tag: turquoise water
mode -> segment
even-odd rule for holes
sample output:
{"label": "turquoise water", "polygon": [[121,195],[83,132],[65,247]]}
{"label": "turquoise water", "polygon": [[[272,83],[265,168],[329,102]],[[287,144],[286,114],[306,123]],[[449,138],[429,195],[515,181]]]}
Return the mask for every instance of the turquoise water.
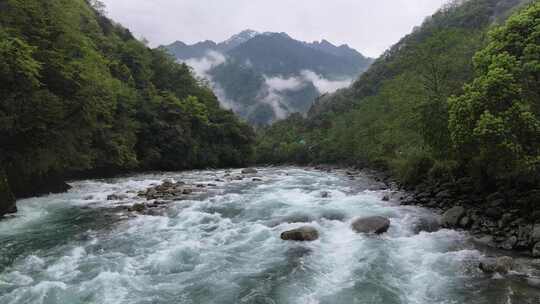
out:
{"label": "turquoise water", "polygon": [[[140,175],[106,180],[73,181],[73,189],[68,193],[18,201],[20,212],[14,217],[0,221],[0,303],[97,303],[214,303],[218,304],[237,303],[379,303],[383,304],[404,303],[539,303],[538,290],[520,274],[490,277],[478,272],[476,265],[485,252],[474,247],[466,233],[444,229],[437,232],[414,234],[413,225],[420,218],[433,215],[431,211],[415,207],[402,207],[396,201],[384,202],[381,197],[390,193],[362,174],[352,181],[342,172],[328,173],[293,167],[260,169],[259,174],[264,181],[259,183],[248,180],[215,183],[216,178],[224,178],[226,171],[202,171]],[[161,182],[165,177],[180,181],[218,184],[207,193],[172,203],[160,216],[135,215],[117,207],[140,201],[135,192]],[[391,219],[391,228],[387,234],[377,237],[355,234],[349,227],[355,216],[384,215]],[[310,243],[283,242],[278,236],[285,230],[302,226],[307,222],[319,230],[321,239]],[[124,201],[107,201],[106,196],[114,193],[125,193],[130,197]],[[330,197],[322,198],[321,191],[329,191]]]}

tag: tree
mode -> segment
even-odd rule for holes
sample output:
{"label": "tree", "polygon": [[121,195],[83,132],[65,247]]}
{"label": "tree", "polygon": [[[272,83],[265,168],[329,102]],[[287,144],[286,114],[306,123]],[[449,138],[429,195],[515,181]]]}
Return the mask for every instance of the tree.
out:
{"label": "tree", "polygon": [[463,161],[481,170],[485,175],[499,178],[519,174],[536,174],[540,173],[540,46],[540,3],[535,2],[518,14],[511,17],[505,25],[492,31],[490,35],[490,41],[486,48],[479,52],[475,58],[475,64],[478,75],[471,84],[465,85],[464,94],[450,99],[450,129],[453,143]]}

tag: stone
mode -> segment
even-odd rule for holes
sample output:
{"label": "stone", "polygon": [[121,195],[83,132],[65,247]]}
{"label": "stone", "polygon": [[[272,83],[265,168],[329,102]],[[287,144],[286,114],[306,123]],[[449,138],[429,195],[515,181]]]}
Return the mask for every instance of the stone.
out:
{"label": "stone", "polygon": [[413,230],[415,234],[417,234],[421,232],[429,232],[429,233],[438,231],[440,227],[439,220],[435,217],[425,217],[418,219],[413,225]]}
{"label": "stone", "polygon": [[538,258],[540,258],[540,242],[538,242],[533,246],[532,251],[532,253],[533,257]]}
{"label": "stone", "polygon": [[465,210],[466,209],[461,206],[456,206],[446,211],[442,216],[441,221],[441,225],[444,227],[452,228],[450,227],[456,227],[459,222],[465,214]]}
{"label": "stone", "polygon": [[505,274],[512,270],[514,262],[512,258],[507,256],[501,257],[484,259],[481,263],[480,261],[479,267],[483,272],[488,274],[495,273]]}
{"label": "stone", "polygon": [[264,181],[260,178],[252,178],[252,181],[255,182],[261,182]]}
{"label": "stone", "polygon": [[324,198],[328,198],[330,197],[330,193],[328,191],[325,191],[321,192],[321,197]]}
{"label": "stone", "polygon": [[319,238],[319,234],[317,230],[314,228],[310,226],[304,226],[299,228],[283,232],[280,236],[282,240],[301,241],[313,241]]}
{"label": "stone", "polygon": [[510,237],[500,244],[500,248],[507,250],[509,250],[513,249],[518,241],[517,237],[515,236],[510,236]]}
{"label": "stone", "polygon": [[390,200],[390,196],[388,195],[384,195],[382,199],[382,201],[389,201]]}
{"label": "stone", "polygon": [[459,225],[459,226],[463,228],[467,228],[471,225],[471,221],[470,217],[466,216],[465,216],[460,220]]}
{"label": "stone", "polygon": [[146,208],[145,204],[139,203],[137,203],[127,209],[130,211],[133,212],[143,212]]}
{"label": "stone", "polygon": [[112,194],[107,196],[107,200],[123,200],[128,198],[128,196],[123,194]]}
{"label": "stone", "polygon": [[451,198],[451,196],[450,191],[446,190],[445,190],[438,192],[436,196],[436,198],[441,199],[446,199]]}
{"label": "stone", "polygon": [[502,214],[499,208],[489,208],[485,210],[485,214],[491,218],[496,220],[500,219]]}
{"label": "stone", "polygon": [[540,242],[540,224],[535,224],[531,234],[531,238],[532,242],[537,243],[535,242]]}
{"label": "stone", "polygon": [[372,217],[367,217],[356,219],[352,224],[352,228],[355,232],[360,233],[371,233],[380,234],[384,233],[389,229],[390,223],[390,219],[380,216],[370,216]]}
{"label": "stone", "polygon": [[259,172],[254,168],[247,168],[245,169],[244,169],[240,172],[243,174],[256,174]]}

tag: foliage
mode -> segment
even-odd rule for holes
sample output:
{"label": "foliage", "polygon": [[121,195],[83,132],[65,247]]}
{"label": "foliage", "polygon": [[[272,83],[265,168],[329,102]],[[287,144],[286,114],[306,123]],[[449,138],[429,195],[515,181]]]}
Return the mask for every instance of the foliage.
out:
{"label": "foliage", "polygon": [[21,195],[33,188],[32,181],[44,180],[47,176],[91,172],[119,172],[127,170],[148,169],[176,170],[214,166],[238,166],[250,161],[252,153],[253,131],[230,112],[220,108],[218,100],[210,90],[195,79],[187,66],[175,63],[173,59],[163,51],[150,49],[134,38],[129,31],[105,18],[101,1],[69,0],[5,0],[0,5],[0,146],[0,168],[5,168],[14,193]]}
{"label": "foliage", "polygon": [[492,31],[488,46],[476,55],[475,62],[478,74],[472,83],[466,86],[464,94],[450,99],[450,127],[452,138],[460,157],[464,162],[478,166],[489,175],[501,177],[519,174],[540,174],[540,26],[540,3],[535,3],[522,12],[511,17],[505,25]]}

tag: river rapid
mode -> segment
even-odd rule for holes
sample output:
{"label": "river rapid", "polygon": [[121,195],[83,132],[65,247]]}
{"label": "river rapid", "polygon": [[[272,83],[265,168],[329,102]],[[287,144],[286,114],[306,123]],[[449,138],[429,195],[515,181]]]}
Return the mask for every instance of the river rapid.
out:
{"label": "river rapid", "polygon": [[[477,304],[540,303],[540,281],[534,281],[537,268],[534,261],[528,261],[525,271],[504,276],[482,274],[477,267],[482,257],[495,253],[476,246],[466,232],[443,229],[433,232],[414,233],[415,223],[422,218],[433,216],[432,211],[414,206],[400,206],[396,194],[361,173],[353,179],[340,170],[329,173],[307,168],[280,167],[259,169],[260,183],[249,178],[231,181],[214,181],[225,177],[226,171],[220,170],[146,174],[111,179],[75,181],[70,192],[18,201],[19,213],[0,222],[0,304],[36,303],[91,304],[227,303],[325,303],[329,304],[460,303]],[[160,215],[139,215],[116,207],[141,201],[137,193],[165,179],[195,183],[213,183],[208,191],[171,203]],[[354,218],[379,214],[391,219],[390,231],[380,237],[354,233],[350,224]],[[303,243],[280,240],[280,232],[308,224],[320,232],[319,240]],[[120,201],[107,200],[108,194],[127,194],[128,199]],[[384,195],[392,195],[390,201],[383,200]]]}

